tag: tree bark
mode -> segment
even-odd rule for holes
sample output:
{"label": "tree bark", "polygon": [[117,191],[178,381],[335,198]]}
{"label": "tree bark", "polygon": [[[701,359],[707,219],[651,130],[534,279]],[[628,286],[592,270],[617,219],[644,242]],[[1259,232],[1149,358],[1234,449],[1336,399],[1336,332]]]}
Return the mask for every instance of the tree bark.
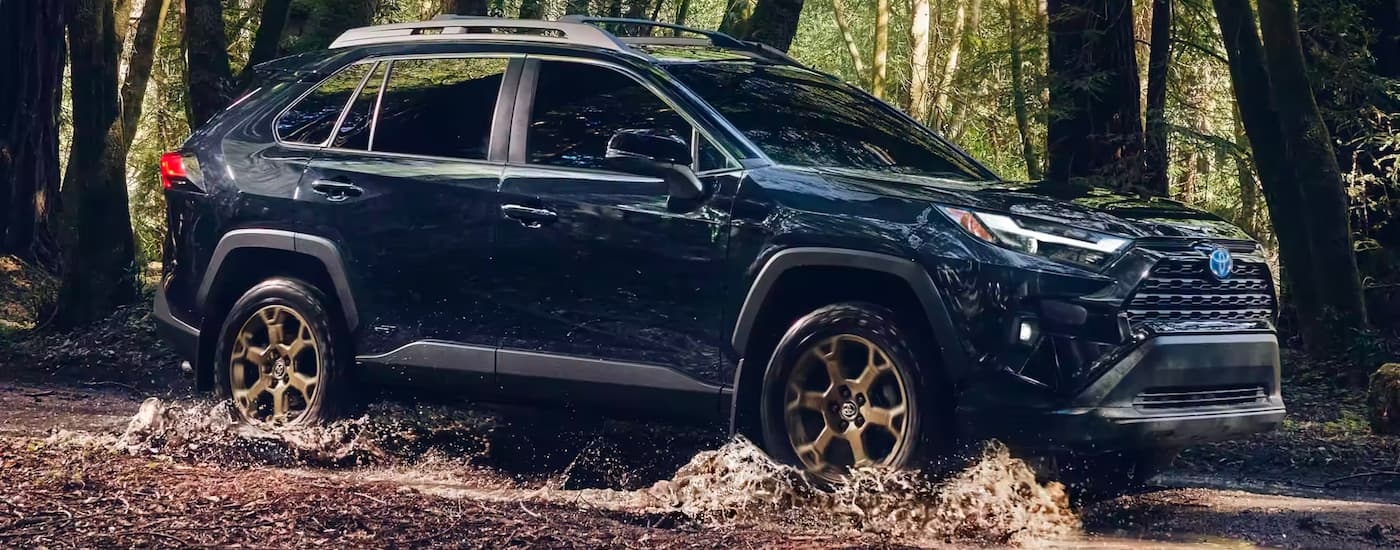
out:
{"label": "tree bark", "polygon": [[[857,81],[863,86],[866,82],[866,70],[863,56],[854,37],[841,0],[832,0],[833,15],[839,31],[845,44],[857,77]],[[917,0],[925,2],[926,8],[926,0]]]}
{"label": "tree bark", "polygon": [[1145,188],[1149,193],[1160,196],[1168,196],[1170,191],[1168,176],[1169,159],[1168,155],[1167,126],[1165,118],[1168,72],[1171,56],[1172,0],[1153,0],[1152,21],[1147,85],[1146,130],[1146,175]]}
{"label": "tree bark", "polygon": [[1338,349],[1347,342],[1335,339],[1367,327],[1367,317],[1348,213],[1348,199],[1327,128],[1322,119],[1307,75],[1293,0],[1260,0],[1259,17],[1267,65],[1286,143],[1310,218],[1311,250],[1316,266],[1326,266],[1327,282],[1318,286],[1322,307],[1321,312],[1332,326],[1326,347]]}
{"label": "tree bark", "polygon": [[145,93],[152,71],[157,39],[166,14],[169,0],[145,0],[133,40],[126,76],[122,84],[120,98],[122,113],[121,119],[122,135],[120,146],[120,157],[125,159],[136,134],[137,126],[143,107]]}
{"label": "tree bark", "polygon": [[[458,15],[481,16],[487,16],[489,13],[489,8],[487,0],[448,0],[447,4],[444,9],[445,13]],[[588,0],[571,0],[570,6],[579,3],[583,3],[583,12],[568,11],[567,13],[587,13]]]}
{"label": "tree bark", "polygon": [[1232,84],[1240,114],[1250,145],[1270,216],[1278,242],[1286,290],[1295,311],[1301,333],[1305,341],[1324,337],[1329,328],[1316,314],[1319,310],[1318,280],[1310,251],[1308,226],[1311,222],[1301,189],[1290,167],[1291,162],[1272,95],[1270,75],[1266,67],[1263,49],[1255,24],[1255,16],[1249,0],[1213,0],[1214,6],[1229,64]]}
{"label": "tree bark", "polygon": [[[590,4],[589,0],[568,0],[565,11],[566,15],[590,15]],[[485,2],[481,2],[484,11]],[[459,4],[464,0],[458,0]],[[478,0],[466,0],[469,1],[480,1]]]}
{"label": "tree bark", "polygon": [[[930,20],[931,16],[929,0],[913,0],[911,19],[911,67],[909,112],[912,117],[921,122],[927,121],[929,101],[928,95],[930,44]],[[848,36],[844,25],[840,25],[843,31],[843,36]],[[848,46],[854,46],[854,42],[848,42]]]}
{"label": "tree bark", "polygon": [[544,4],[542,0],[522,0],[519,15],[519,19],[540,19],[543,15]]}
{"label": "tree bark", "polygon": [[784,52],[788,51],[796,34],[802,11],[804,0],[759,0],[753,10],[753,14],[749,26],[749,32],[743,38],[762,43]]}
{"label": "tree bark", "polygon": [[185,0],[185,17],[184,40],[186,52],[189,90],[189,119],[191,128],[196,128],[206,122],[226,106],[231,98],[232,75],[227,50],[221,0]]}
{"label": "tree bark", "polygon": [[[247,62],[239,75],[240,79],[246,84],[253,74],[253,68],[262,63],[277,58],[280,52],[280,43],[286,27],[291,6],[291,0],[266,0],[263,6],[259,24]],[[482,5],[484,14],[484,2],[477,2]]]}
{"label": "tree bark", "polygon": [[933,127],[943,129],[947,122],[949,114],[949,92],[959,65],[960,57],[965,29],[968,15],[966,5],[962,2],[958,2],[956,9],[944,66],[936,84],[933,114]]}
{"label": "tree bark", "polygon": [[1050,111],[1053,115],[1047,129],[1048,177],[1053,180],[1124,189],[1140,188],[1144,168],[1141,154],[1144,148],[1139,77],[1130,0],[1048,0]]}
{"label": "tree bark", "polygon": [[58,116],[62,93],[62,79],[65,54],[63,30],[66,18],[66,2],[7,2],[0,0],[0,74],[6,75],[7,83],[0,87],[0,250],[49,266],[56,264],[50,242],[49,217],[59,184]]}
{"label": "tree bark", "polygon": [[125,160],[120,150],[122,134],[118,86],[118,64],[120,45],[117,41],[116,24],[111,0],[77,0],[68,33],[71,53],[73,135],[69,161],[63,184],[64,254],[63,270],[54,322],[58,327],[71,326],[98,319],[119,305],[133,302],[138,297],[134,261],[134,242],[130,222],[125,181]]}
{"label": "tree bark", "polygon": [[871,94],[878,98],[884,98],[886,89],[888,68],[889,34],[890,6],[889,0],[876,0],[875,40],[872,67]]}
{"label": "tree bark", "polygon": [[[678,25],[685,25],[688,17],[688,13],[690,9],[690,0],[679,0],[676,10],[675,17],[675,23]],[[675,35],[679,36],[679,31],[677,31]]]}
{"label": "tree bark", "polygon": [[1008,31],[1008,39],[1011,61],[1011,68],[1013,108],[1021,144],[1022,156],[1026,166],[1027,177],[1032,180],[1038,180],[1042,178],[1041,168],[1030,133],[1030,119],[1028,111],[1028,95],[1026,91],[1023,73],[1023,57],[1021,41],[1021,29],[1020,0],[1009,0],[1008,7],[1009,26]]}
{"label": "tree bark", "polygon": [[1241,207],[1238,222],[1246,231],[1258,238],[1259,234],[1259,227],[1256,221],[1259,195],[1258,186],[1254,172],[1249,162],[1249,157],[1243,153],[1249,146],[1239,110],[1235,109],[1233,113],[1234,131],[1234,141],[1238,150],[1233,157],[1236,165]]}

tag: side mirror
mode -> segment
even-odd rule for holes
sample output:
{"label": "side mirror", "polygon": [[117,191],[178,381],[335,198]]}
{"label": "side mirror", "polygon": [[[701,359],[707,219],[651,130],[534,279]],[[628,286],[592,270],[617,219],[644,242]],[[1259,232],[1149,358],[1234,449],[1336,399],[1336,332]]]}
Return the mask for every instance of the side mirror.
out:
{"label": "side mirror", "polygon": [[610,159],[627,158],[646,160],[662,163],[688,166],[693,163],[689,145],[680,138],[647,130],[625,129],[617,132],[609,139],[605,156]]}
{"label": "side mirror", "polygon": [[699,204],[709,192],[690,167],[693,161],[689,145],[682,139],[652,130],[625,129],[617,132],[609,140],[605,155],[609,162],[622,171],[661,178],[667,181],[671,202],[677,208],[683,209],[691,203]]}

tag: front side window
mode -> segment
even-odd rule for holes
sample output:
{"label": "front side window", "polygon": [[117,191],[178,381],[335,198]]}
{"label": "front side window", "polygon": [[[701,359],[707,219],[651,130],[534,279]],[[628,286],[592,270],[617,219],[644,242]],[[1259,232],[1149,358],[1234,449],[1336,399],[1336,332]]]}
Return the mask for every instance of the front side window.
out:
{"label": "front side window", "polygon": [[799,166],[832,167],[926,175],[982,182],[990,177],[982,168],[922,126],[900,115],[892,108],[862,94],[850,86],[802,68],[752,63],[676,63],[666,69],[714,108],[775,162]]}
{"label": "front side window", "polygon": [[487,159],[497,98],[508,63],[507,59],[485,58],[433,58],[394,61],[389,71],[388,80],[382,93],[378,118],[375,124],[372,149],[376,151],[477,160]]}
{"label": "front side window", "polygon": [[285,113],[277,120],[276,127],[277,137],[286,142],[311,145],[321,145],[329,138],[344,108],[370,70],[370,64],[357,64],[344,69],[327,79]]}
{"label": "front side window", "polygon": [[[692,125],[668,104],[640,83],[616,70],[598,65],[557,61],[541,61],[527,138],[528,161],[532,163],[577,168],[607,168],[606,147],[613,135],[623,130],[641,130],[677,138],[685,143],[693,143]],[[711,147],[707,152],[711,163],[719,152]]]}

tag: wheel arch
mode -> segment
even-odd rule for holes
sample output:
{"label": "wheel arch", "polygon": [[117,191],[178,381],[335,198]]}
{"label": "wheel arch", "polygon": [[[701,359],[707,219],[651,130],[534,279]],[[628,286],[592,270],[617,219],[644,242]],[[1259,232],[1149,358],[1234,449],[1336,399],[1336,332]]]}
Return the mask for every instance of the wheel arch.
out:
{"label": "wheel arch", "polygon": [[[884,292],[891,299],[911,297],[914,303],[896,307],[906,312],[916,312],[922,322],[918,329],[926,330],[934,353],[939,356],[943,376],[954,381],[962,379],[969,371],[970,365],[942,295],[925,269],[913,260],[888,254],[851,249],[820,247],[802,247],[782,250],[769,258],[755,276],[739,309],[731,336],[731,344],[741,359],[734,375],[730,405],[731,432],[744,433],[753,419],[746,409],[755,395],[754,382],[760,381],[773,345],[789,327],[786,309],[802,310],[822,299],[796,306],[784,305],[783,286],[805,275],[821,276],[831,272],[844,274],[866,284],[901,283],[902,288],[883,288],[866,291],[848,289],[838,295],[860,299],[864,296]],[[775,322],[784,325],[780,327],[767,326]],[[885,304],[894,307],[901,304]]]}
{"label": "wheel arch", "polygon": [[339,248],[333,241],[320,236],[277,229],[238,229],[225,234],[216,246],[196,293],[196,302],[200,307],[201,318],[196,363],[196,386],[202,390],[212,387],[214,349],[217,344],[226,311],[241,294],[258,282],[272,277],[283,276],[303,279],[325,292],[332,302],[331,307],[343,320],[347,329],[353,332],[359,325],[359,313],[349,281],[345,263]]}

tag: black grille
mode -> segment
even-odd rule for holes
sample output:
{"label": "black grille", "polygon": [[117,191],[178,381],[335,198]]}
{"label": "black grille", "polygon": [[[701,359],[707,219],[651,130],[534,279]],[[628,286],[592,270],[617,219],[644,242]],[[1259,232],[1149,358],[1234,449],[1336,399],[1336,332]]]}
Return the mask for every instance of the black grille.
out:
{"label": "black grille", "polygon": [[1171,252],[1154,266],[1148,278],[1141,283],[1125,308],[1132,324],[1154,323],[1218,321],[1273,321],[1276,308],[1274,287],[1266,264],[1255,254],[1237,254],[1234,259],[1234,270],[1229,278],[1221,281],[1209,273],[1207,253],[1193,250]]}
{"label": "black grille", "polygon": [[1264,402],[1269,398],[1263,386],[1227,386],[1211,388],[1150,388],[1137,395],[1133,402],[1134,407],[1141,409],[1168,409],[1240,405]]}

